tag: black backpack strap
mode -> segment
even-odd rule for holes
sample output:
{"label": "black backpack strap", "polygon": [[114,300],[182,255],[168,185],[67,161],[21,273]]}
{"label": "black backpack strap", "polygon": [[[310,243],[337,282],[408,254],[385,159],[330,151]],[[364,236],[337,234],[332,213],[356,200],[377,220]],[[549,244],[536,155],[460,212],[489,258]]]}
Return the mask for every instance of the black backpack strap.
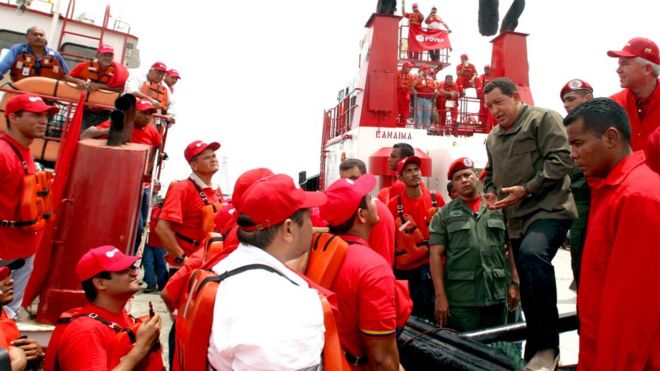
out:
{"label": "black backpack strap", "polygon": [[437,200],[436,192],[433,189],[430,193],[432,201],[432,207],[437,208],[438,203]]}
{"label": "black backpack strap", "polygon": [[243,266],[225,272],[219,275],[211,276],[204,279],[198,286],[196,290],[196,295],[198,294],[202,287],[206,284],[210,282],[215,282],[219,283],[228,278],[250,270],[254,270],[259,269],[268,271],[279,275],[287,280],[293,284],[299,286],[298,284],[287,277],[282,273],[276,269],[270,266],[263,264],[251,264]]}
{"label": "black backpack strap", "polygon": [[126,330],[115,323],[107,320],[95,313],[80,313],[74,315],[70,317],[66,317],[58,319],[57,324],[69,324],[74,320],[78,318],[85,317],[93,319],[98,321],[102,323],[110,328],[116,332],[118,332]]}

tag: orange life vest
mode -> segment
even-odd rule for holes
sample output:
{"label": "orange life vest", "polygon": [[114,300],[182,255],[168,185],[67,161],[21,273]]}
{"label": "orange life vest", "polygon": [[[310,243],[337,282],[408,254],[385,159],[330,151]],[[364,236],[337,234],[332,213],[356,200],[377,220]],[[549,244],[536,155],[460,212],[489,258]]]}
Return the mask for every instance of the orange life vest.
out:
{"label": "orange life vest", "polygon": [[397,76],[397,89],[406,90],[410,90],[412,83],[413,79],[412,74],[408,73],[405,73],[405,74],[400,71],[398,71]]}
{"label": "orange life vest", "polygon": [[83,80],[89,80],[93,82],[98,83],[107,84],[114,75],[116,70],[114,64],[110,65],[107,69],[102,69],[97,61],[88,61],[86,62],[82,62],[84,66],[79,75],[79,78]]}
{"label": "orange life vest", "polygon": [[[44,370],[49,371],[59,370],[60,368],[57,356],[59,344],[68,324],[77,319],[77,318],[86,317],[99,321],[116,332],[110,344],[108,351],[108,358],[107,369],[110,370],[119,364],[122,358],[128,354],[134,345],[136,340],[136,335],[142,323],[149,319],[149,315],[135,319],[135,324],[129,328],[123,328],[114,323],[103,318],[95,313],[91,313],[81,312],[82,308],[76,308],[72,310],[64,313],[59,318],[48,345],[48,349],[44,363]],[[164,368],[160,343],[157,343],[135,369],[142,371],[162,371]]]}
{"label": "orange life vest", "polygon": [[[188,298],[180,311],[176,321],[176,341],[174,353],[173,371],[194,370],[205,370],[209,368],[207,358],[211,328],[213,321],[213,310],[219,285],[225,279],[249,270],[262,269],[278,274],[287,279],[282,273],[269,266],[261,264],[251,264],[231,270],[220,275],[208,270],[198,269],[192,272],[188,288]],[[325,339],[323,353],[323,361],[324,369],[330,371],[347,371],[349,368],[340,345],[335,321],[329,304],[325,298],[320,295],[326,330],[324,335]]]}
{"label": "orange life vest", "polygon": [[10,76],[12,81],[18,81],[24,77],[39,76],[57,79],[61,79],[64,75],[64,70],[55,56],[50,54],[47,54],[42,57],[40,61],[40,70],[38,75],[37,72],[36,66],[37,58],[34,54],[29,53],[27,48],[24,47],[21,53],[16,59],[10,71]]}
{"label": "orange life vest", "polygon": [[169,92],[166,86],[160,83],[145,81],[141,87],[140,91],[150,97],[155,99],[159,101],[159,106],[163,113],[166,113],[168,107],[169,101]]}
{"label": "orange life vest", "polygon": [[53,183],[53,177],[51,172],[45,171],[39,171],[34,174],[29,174],[28,171],[27,161],[23,158],[17,148],[10,142],[5,140],[10,146],[18,157],[22,164],[24,172],[23,183],[19,197],[20,200],[16,214],[18,220],[0,220],[0,227],[16,228],[20,228],[26,231],[38,231],[43,229],[48,221],[53,218],[53,205],[51,191]]}
{"label": "orange life vest", "polygon": [[398,216],[395,220],[396,231],[395,268],[402,270],[408,270],[416,268],[422,265],[429,256],[428,240],[425,239],[422,233],[417,226],[412,216],[408,213],[404,213],[401,195],[397,196],[398,201],[397,210]]}

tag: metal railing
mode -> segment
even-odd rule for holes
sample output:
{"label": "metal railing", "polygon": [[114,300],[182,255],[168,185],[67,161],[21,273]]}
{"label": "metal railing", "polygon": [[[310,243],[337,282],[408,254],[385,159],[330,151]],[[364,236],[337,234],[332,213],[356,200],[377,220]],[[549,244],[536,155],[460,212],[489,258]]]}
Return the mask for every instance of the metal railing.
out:
{"label": "metal railing", "polygon": [[408,39],[409,25],[400,25],[399,28],[398,57],[399,61],[408,61],[412,63],[418,68],[423,63],[437,69],[442,69],[449,66],[450,49],[445,48],[434,51],[408,52]]}

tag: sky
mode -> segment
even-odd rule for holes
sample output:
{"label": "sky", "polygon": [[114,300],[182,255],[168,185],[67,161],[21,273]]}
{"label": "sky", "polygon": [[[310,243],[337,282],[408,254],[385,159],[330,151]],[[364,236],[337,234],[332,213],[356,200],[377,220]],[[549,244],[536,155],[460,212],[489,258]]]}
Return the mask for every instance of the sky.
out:
{"label": "sky", "polygon": [[[278,173],[286,173],[297,179],[298,171],[305,170],[309,175],[318,174],[323,110],[335,106],[337,92],[353,80],[358,74],[359,43],[365,32],[364,26],[376,5],[376,0],[290,1],[257,0],[184,2],[169,0],[110,0],[113,14],[132,24],[131,33],[138,36],[142,65],[138,71],[145,73],[154,61],[161,61],[181,72],[182,78],[174,90],[178,106],[177,122],[168,135],[166,152],[170,155],[160,181],[167,185],[171,180],[186,178],[190,171],[183,157],[183,148],[193,140],[218,141],[223,145],[218,152],[223,169],[213,180],[229,193],[236,179],[243,171],[257,167],[267,167]],[[628,0],[624,2],[609,0],[529,0],[516,31],[528,34],[528,57],[530,68],[530,85],[536,105],[564,112],[559,96],[560,88],[571,78],[581,78],[592,84],[596,96],[608,96],[619,90],[615,59],[606,56],[606,50],[620,50],[631,37],[642,36],[660,43],[660,31],[657,27],[657,15],[660,11],[660,0]],[[453,31],[450,36],[454,51],[449,61],[455,66],[461,53],[467,53],[480,72],[490,61],[492,37],[479,36],[477,24],[478,0],[418,0],[419,8],[426,16],[432,6],[438,6],[438,13]],[[78,0],[77,7],[102,14],[98,0]],[[500,18],[504,15],[511,2],[500,0]],[[405,3],[409,12],[412,1]]]}

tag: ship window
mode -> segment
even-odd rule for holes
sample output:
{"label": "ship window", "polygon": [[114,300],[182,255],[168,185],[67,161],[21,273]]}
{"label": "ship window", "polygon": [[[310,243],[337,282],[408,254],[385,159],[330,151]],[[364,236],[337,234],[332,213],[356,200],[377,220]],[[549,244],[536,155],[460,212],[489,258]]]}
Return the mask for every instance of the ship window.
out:
{"label": "ship window", "polygon": [[94,59],[96,55],[96,48],[92,47],[85,46],[80,44],[72,43],[67,42],[67,43],[62,44],[60,52],[63,53],[63,57],[70,69],[73,69],[76,65],[84,60],[89,59]]}
{"label": "ship window", "polygon": [[14,45],[18,43],[22,43],[26,42],[26,38],[24,33],[2,29],[0,29],[0,50],[6,49],[10,49]]}

